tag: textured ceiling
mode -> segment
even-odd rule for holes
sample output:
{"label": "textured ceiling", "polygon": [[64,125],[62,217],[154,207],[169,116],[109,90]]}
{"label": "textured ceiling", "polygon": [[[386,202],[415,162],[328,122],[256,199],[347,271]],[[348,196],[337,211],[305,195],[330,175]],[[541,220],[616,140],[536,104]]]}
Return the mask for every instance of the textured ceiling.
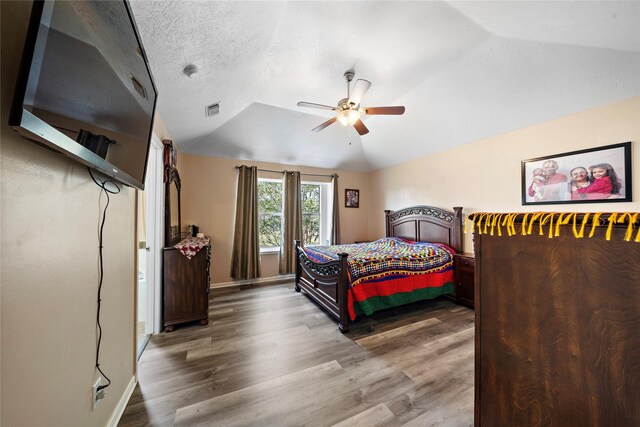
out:
{"label": "textured ceiling", "polygon": [[[640,95],[640,2],[592,1],[553,2],[501,1],[445,2],[441,1],[407,2],[311,2],[144,1],[130,1],[159,91],[158,109],[181,152],[214,156],[361,171],[372,170],[625,98]],[[331,112],[297,107],[298,100],[333,105],[347,94],[343,73],[349,69],[373,84],[363,99],[362,106],[406,105],[406,113],[401,116],[368,116],[363,120],[371,132],[363,137],[337,123],[316,134],[310,130],[331,117]],[[205,118],[205,106],[220,101],[220,115]],[[190,79],[182,73],[184,66],[195,63],[200,71]]]}

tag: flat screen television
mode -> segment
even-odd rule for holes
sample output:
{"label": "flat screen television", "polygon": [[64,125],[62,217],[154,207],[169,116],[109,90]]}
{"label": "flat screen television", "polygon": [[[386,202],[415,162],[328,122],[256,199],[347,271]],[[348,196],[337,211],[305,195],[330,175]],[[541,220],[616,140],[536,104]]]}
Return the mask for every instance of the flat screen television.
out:
{"label": "flat screen television", "polygon": [[128,1],[101,1],[35,0],[33,7],[9,121],[9,125],[23,136],[60,152],[125,184],[143,190],[157,95],[157,91]]}

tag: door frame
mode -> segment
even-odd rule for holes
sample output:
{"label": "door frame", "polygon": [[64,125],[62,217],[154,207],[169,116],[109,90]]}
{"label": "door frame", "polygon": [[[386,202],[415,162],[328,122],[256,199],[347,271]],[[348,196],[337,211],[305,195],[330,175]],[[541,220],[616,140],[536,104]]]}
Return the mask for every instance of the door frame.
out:
{"label": "door frame", "polygon": [[163,241],[162,228],[164,189],[162,181],[163,163],[163,145],[159,137],[153,132],[149,154],[149,161],[147,173],[152,175],[149,180],[151,188],[146,189],[147,197],[147,238],[150,232],[153,239],[151,243],[149,255],[147,259],[147,272],[154,279],[152,284],[147,283],[147,320],[145,328],[147,333],[160,333],[162,325],[162,259]]}

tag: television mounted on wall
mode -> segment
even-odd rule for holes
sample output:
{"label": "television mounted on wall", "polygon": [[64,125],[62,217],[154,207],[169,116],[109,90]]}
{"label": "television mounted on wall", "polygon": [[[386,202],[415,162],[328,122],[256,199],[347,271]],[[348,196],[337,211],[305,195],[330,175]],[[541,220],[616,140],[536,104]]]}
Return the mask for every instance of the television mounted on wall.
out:
{"label": "television mounted on wall", "polygon": [[131,187],[143,189],[157,96],[157,91],[128,1],[95,1],[35,0],[33,6],[8,124],[26,138],[60,152]]}

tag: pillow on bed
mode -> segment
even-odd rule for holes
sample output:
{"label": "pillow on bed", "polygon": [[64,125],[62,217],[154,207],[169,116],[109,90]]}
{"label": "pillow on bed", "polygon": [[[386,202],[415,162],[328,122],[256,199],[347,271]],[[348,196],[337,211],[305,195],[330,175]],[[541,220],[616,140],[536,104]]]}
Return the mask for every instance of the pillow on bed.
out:
{"label": "pillow on bed", "polygon": [[396,237],[396,238],[401,240],[409,244],[419,243],[417,241],[411,240],[407,238],[401,237]]}

